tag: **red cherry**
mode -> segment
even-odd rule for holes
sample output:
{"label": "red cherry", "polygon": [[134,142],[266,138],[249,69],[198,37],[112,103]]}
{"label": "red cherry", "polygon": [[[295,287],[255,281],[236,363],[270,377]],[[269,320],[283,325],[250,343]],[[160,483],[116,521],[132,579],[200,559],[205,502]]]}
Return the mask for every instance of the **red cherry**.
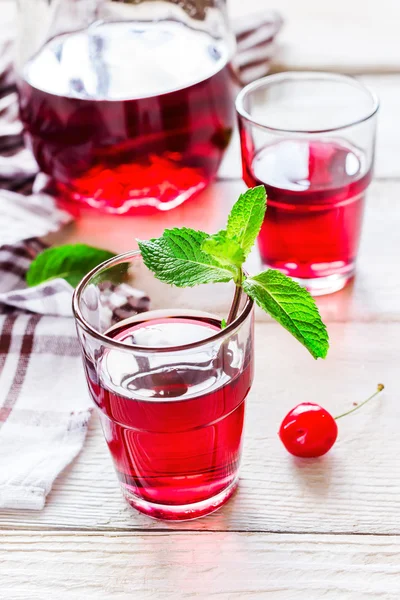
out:
{"label": "red cherry", "polygon": [[328,452],[337,439],[338,431],[336,420],[356,411],[382,391],[384,388],[384,384],[378,384],[377,391],[364,401],[348,411],[334,418],[329,412],[317,404],[311,403],[302,403],[298,405],[289,412],[283,420],[279,432],[279,436],[286,449],[295,456],[308,458],[321,456]]}
{"label": "red cherry", "polygon": [[280,438],[286,449],[292,454],[299,457],[318,457],[323,455],[328,452],[335,442],[338,434],[338,428],[335,420],[329,412],[317,404],[311,403],[301,403],[291,410],[283,420],[279,432]]}

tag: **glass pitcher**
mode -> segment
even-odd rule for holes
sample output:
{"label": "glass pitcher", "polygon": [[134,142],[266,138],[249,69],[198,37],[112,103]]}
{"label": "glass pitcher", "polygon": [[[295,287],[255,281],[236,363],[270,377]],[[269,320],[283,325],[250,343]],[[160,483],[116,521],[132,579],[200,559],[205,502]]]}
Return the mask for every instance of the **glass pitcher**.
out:
{"label": "glass pitcher", "polygon": [[201,191],[215,176],[232,131],[234,112],[229,62],[234,48],[233,37],[227,24],[225,0],[19,0],[19,41],[17,53],[17,69],[21,116],[25,129],[27,141],[42,171],[50,176],[61,197],[111,213],[123,214],[136,211],[140,208],[169,210]]}

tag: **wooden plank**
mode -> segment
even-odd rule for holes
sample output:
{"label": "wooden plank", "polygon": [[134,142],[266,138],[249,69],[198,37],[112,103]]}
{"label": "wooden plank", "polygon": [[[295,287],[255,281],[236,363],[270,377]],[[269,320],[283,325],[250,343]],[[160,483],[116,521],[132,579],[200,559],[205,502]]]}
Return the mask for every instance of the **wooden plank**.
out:
{"label": "wooden plank", "polygon": [[221,600],[272,598],[276,600],[338,600],[397,600],[400,590],[399,565],[400,537],[360,536],[328,536],[215,533],[191,534],[184,533],[122,534],[76,533],[43,533],[33,536],[28,532],[3,532],[0,553],[1,569],[0,580],[2,596],[8,600],[41,600],[52,597],[62,600],[79,600],[83,598],[99,600],[122,600],[133,598],[144,600],[208,598],[217,598]]}
{"label": "wooden plank", "polygon": [[363,76],[359,79],[372,89],[378,96],[380,103],[378,117],[377,136],[376,153],[375,176],[379,178],[396,178],[400,177],[400,163],[399,159],[400,151],[400,128],[398,116],[398,109],[400,101],[400,76],[393,75],[391,76]]}
{"label": "wooden plank", "polygon": [[284,18],[285,24],[279,37],[279,47],[275,60],[277,68],[284,70],[299,69],[333,70],[352,73],[369,72],[399,72],[400,58],[400,47],[398,43],[398,23],[400,15],[400,7],[397,0],[351,0],[339,0],[321,3],[316,0],[281,0],[267,4],[262,0],[228,0],[228,9],[232,17],[245,16],[253,12],[266,12],[272,9],[278,10]]}
{"label": "wooden plank", "polygon": [[[398,458],[398,424],[400,417],[398,397],[398,341],[400,337],[400,323],[330,324],[331,350],[327,361],[314,361],[294,339],[277,325],[258,323],[256,330],[256,376],[248,402],[246,440],[239,492],[224,509],[205,519],[177,525],[181,530],[226,530],[287,532],[400,533],[400,464]],[[87,442],[80,456],[55,483],[44,510],[40,512],[4,511],[0,513],[0,528],[68,528],[114,530],[153,529],[176,529],[173,525],[151,520],[131,509],[121,498],[114,472],[97,422],[93,422]],[[338,442],[327,456],[316,460],[299,460],[288,455],[277,436],[279,425],[286,412],[302,401],[319,402],[334,414],[339,414],[372,393],[380,380],[386,384],[387,390],[377,399],[358,413],[340,421]]]}
{"label": "wooden plank", "polygon": [[400,203],[396,200],[399,196],[400,190],[400,182],[382,181],[375,181],[372,185],[368,195],[366,211],[365,215],[356,276],[354,282],[339,293],[317,299],[322,314],[327,321],[379,321],[398,320],[400,315],[398,300],[400,281],[400,276],[396,265],[397,257],[400,247],[399,231],[400,223]]}
{"label": "wooden plank", "polygon": [[[368,199],[356,278],[354,282],[341,292],[317,299],[322,315],[328,321],[377,321],[400,320],[400,305],[398,301],[400,290],[400,278],[396,262],[399,249],[400,209],[400,181],[375,181],[371,187]],[[245,187],[241,181],[218,182],[201,196],[171,212],[155,215],[151,217],[113,217],[91,213],[86,215],[63,231],[49,237],[48,241],[56,244],[79,241],[121,252],[135,248],[135,237],[144,239],[160,235],[164,228],[174,226],[187,226],[214,232],[225,225],[226,218],[232,204]],[[221,285],[217,299],[205,287],[180,291],[171,287],[169,300],[174,306],[178,302],[201,307],[205,310],[225,314],[229,309],[232,293],[228,286]],[[261,269],[256,252],[249,262],[249,271],[255,273]],[[262,311],[257,311],[257,319],[264,320],[269,319]],[[152,298],[154,307],[159,299],[156,293]]]}

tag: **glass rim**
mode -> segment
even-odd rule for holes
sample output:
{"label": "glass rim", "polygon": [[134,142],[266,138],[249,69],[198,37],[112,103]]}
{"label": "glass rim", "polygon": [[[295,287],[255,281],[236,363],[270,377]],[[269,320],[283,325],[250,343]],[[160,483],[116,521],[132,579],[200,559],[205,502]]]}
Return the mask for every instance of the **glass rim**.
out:
{"label": "glass rim", "polygon": [[250,314],[254,304],[253,300],[246,294],[247,298],[243,308],[235,320],[224,328],[207,338],[196,342],[175,346],[159,347],[135,345],[129,345],[109,337],[96,330],[84,317],[80,308],[80,301],[82,293],[91,279],[97,273],[116,264],[119,264],[125,260],[131,259],[141,255],[140,250],[136,250],[120,254],[105,261],[93,269],[83,278],[75,289],[73,294],[72,303],[73,316],[82,329],[96,339],[112,347],[120,350],[151,353],[170,353],[189,350],[197,348],[224,338],[234,332],[246,319]]}
{"label": "glass rim", "polygon": [[[246,85],[238,94],[235,101],[235,107],[238,114],[242,118],[252,124],[262,129],[277,133],[312,134],[320,134],[329,133],[342,130],[364,122],[373,117],[377,112],[379,108],[379,100],[377,94],[368,86],[360,82],[354,77],[347,75],[318,71],[286,71],[286,72],[269,75],[254,81]],[[368,95],[372,103],[371,110],[365,115],[350,122],[345,122],[341,125],[324,129],[305,129],[283,128],[262,124],[258,120],[253,118],[249,112],[244,108],[244,100],[247,95],[262,87],[267,87],[272,84],[281,82],[285,80],[289,82],[309,81],[334,81],[345,84],[364,92]]]}

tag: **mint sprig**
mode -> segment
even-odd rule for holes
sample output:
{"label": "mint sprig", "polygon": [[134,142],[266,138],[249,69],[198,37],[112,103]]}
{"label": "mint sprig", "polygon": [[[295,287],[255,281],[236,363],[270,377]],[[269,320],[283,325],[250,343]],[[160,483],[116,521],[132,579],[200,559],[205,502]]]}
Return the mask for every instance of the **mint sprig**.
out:
{"label": "mint sprig", "polygon": [[[314,358],[325,358],[329,347],[328,334],[314,300],[308,292],[291,279],[278,271],[268,270],[254,276],[246,276],[243,270],[243,264],[253,246],[262,225],[266,208],[266,195],[264,187],[260,186],[249,190],[240,196],[229,214],[226,228],[213,235],[187,228],[166,229],[161,237],[145,241],[138,241],[145,265],[163,282],[180,287],[190,287],[201,284],[234,281],[236,288],[234,297],[227,321],[222,320],[222,327],[228,325],[236,318],[243,291],[306,347]],[[115,255],[110,252],[82,244],[70,244],[45,250],[32,262],[26,277],[28,285],[33,286],[58,277],[66,279],[72,286],[76,286],[84,275],[99,264]]]}
{"label": "mint sprig", "polygon": [[325,358],[329,347],[328,334],[314,300],[307,290],[300,286],[290,278],[278,271],[268,270],[257,275],[245,277],[242,266],[254,243],[262,225],[266,209],[266,195],[264,187],[258,186],[241,195],[229,214],[227,228],[213,235],[209,235],[203,232],[185,228],[165,230],[162,237],[146,241],[138,240],[144,263],[154,274],[160,280],[179,287],[190,287],[199,284],[234,281],[236,286],[235,295],[228,319],[228,324],[236,318],[241,292],[245,292],[265,311],[269,314],[307,348],[314,358]]}

